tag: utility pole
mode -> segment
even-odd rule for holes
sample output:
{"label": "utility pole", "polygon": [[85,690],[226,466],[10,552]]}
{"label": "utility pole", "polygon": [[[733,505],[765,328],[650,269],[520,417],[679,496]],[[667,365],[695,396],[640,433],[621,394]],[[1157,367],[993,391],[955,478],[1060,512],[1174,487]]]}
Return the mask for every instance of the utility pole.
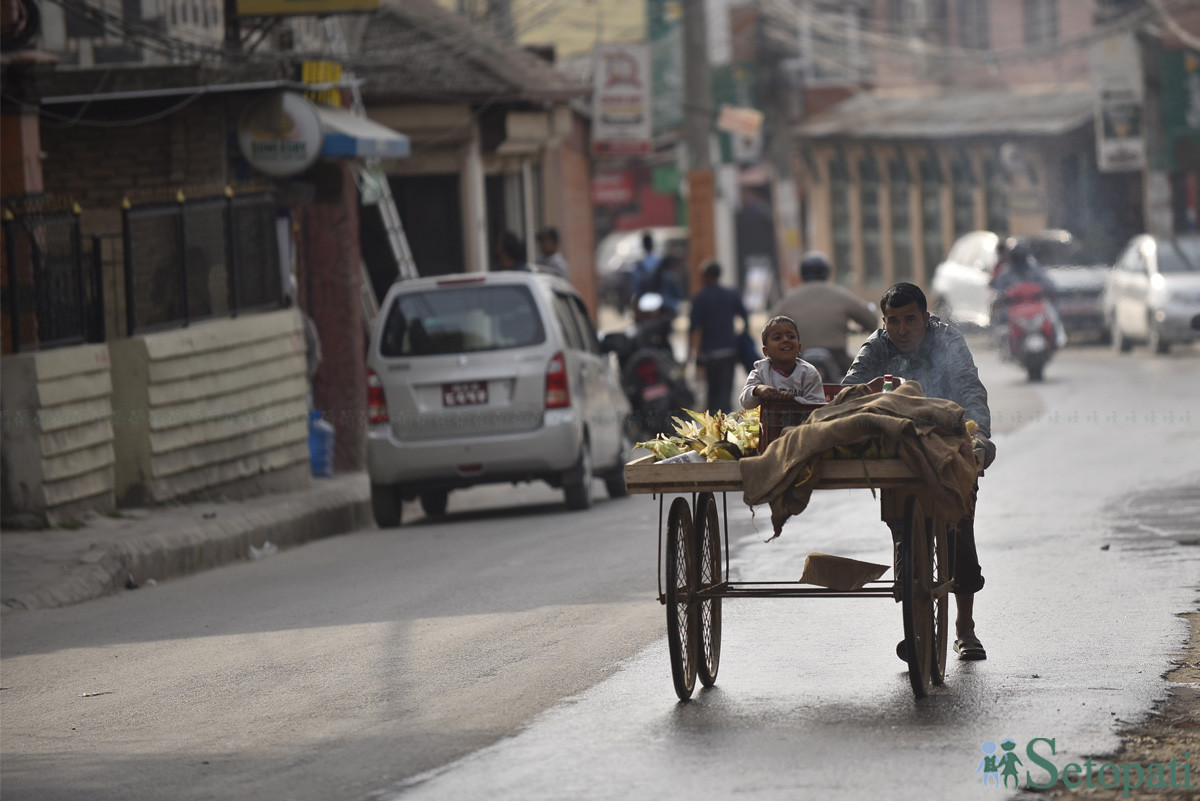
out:
{"label": "utility pole", "polygon": [[511,0],[493,0],[488,5],[488,17],[496,32],[503,41],[510,44],[516,44],[515,26],[512,11]]}
{"label": "utility pole", "polygon": [[224,0],[223,8],[225,28],[224,33],[224,43],[227,50],[232,53],[242,53],[240,22],[238,12],[237,0]]}
{"label": "utility pole", "polygon": [[711,110],[711,87],[707,35],[706,0],[691,0],[686,3],[683,15],[684,109],[684,141],[687,148],[687,200],[689,235],[689,262],[690,287],[697,288],[702,285],[701,265],[716,255],[714,220],[715,183],[710,154]]}
{"label": "utility pole", "polygon": [[776,232],[775,255],[777,288],[784,293],[798,282],[797,268],[800,254],[799,203],[792,161],[794,149],[790,126],[792,108],[789,95],[792,85],[785,72],[785,56],[794,56],[799,42],[798,30],[788,37],[792,43],[790,49],[764,29],[765,22],[761,12],[758,20],[760,52],[759,62],[764,68],[761,102],[764,114],[764,131],[765,159],[771,165],[772,181],[772,207]]}

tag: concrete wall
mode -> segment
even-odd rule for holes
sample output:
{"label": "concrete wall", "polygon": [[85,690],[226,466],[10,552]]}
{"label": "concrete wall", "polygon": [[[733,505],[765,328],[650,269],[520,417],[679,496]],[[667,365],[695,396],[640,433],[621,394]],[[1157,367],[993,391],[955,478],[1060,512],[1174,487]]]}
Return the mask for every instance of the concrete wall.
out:
{"label": "concrete wall", "polygon": [[116,341],[109,345],[112,358],[116,497],[121,506],[157,504],[184,497],[209,494],[244,497],[271,490],[304,488],[311,480],[307,439],[307,384],[305,376],[305,344],[301,319],[295,308],[282,311],[198,324],[185,328]]}
{"label": "concrete wall", "polygon": [[91,345],[6,356],[0,363],[0,405],[2,409],[2,489],[0,503],[5,520],[25,516],[30,522],[57,525],[90,511],[106,511],[114,507],[114,432],[112,422],[112,384],[108,351],[105,345]]}

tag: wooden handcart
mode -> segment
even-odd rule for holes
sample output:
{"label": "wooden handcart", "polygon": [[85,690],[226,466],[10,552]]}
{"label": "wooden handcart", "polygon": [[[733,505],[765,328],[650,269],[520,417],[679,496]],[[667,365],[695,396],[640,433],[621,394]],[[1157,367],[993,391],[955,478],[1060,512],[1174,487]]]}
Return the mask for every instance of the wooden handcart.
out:
{"label": "wooden handcart", "polygon": [[629,492],[659,496],[659,601],[666,606],[669,648],[673,681],[679,699],[686,700],[692,695],[697,674],[705,688],[714,685],[720,661],[722,600],[727,598],[782,597],[805,598],[883,598],[901,602],[910,683],[917,699],[925,696],[931,685],[944,682],[948,637],[949,597],[953,589],[951,542],[953,523],[941,517],[926,486],[901,458],[819,460],[814,489],[874,488],[879,491],[882,518],[889,526],[893,539],[894,567],[892,580],[872,581],[854,590],[840,590],[793,581],[731,581],[729,574],[729,543],[727,494],[744,490],[738,462],[657,464],[651,455],[626,464],[626,484]]}

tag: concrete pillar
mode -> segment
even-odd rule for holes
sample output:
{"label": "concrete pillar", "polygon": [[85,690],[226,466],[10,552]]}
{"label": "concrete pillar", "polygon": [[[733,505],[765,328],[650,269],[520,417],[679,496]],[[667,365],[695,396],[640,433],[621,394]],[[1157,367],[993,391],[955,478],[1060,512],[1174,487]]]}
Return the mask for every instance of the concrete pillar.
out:
{"label": "concrete pillar", "polygon": [[301,297],[301,306],[314,319],[321,341],[322,359],[313,382],[315,405],[335,428],[334,470],[339,472],[365,469],[365,421],[366,399],[365,346],[362,320],[359,230],[357,190],[347,162],[325,165],[332,182],[337,170],[342,171],[339,192],[330,191],[328,202],[305,205],[299,208],[302,269],[309,272],[297,281],[302,288],[312,287],[311,297]]}

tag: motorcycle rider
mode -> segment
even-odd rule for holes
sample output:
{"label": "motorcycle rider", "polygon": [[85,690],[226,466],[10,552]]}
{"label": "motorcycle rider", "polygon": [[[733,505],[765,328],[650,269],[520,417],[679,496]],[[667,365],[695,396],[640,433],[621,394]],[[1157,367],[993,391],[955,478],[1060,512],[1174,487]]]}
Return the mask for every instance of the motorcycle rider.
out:
{"label": "motorcycle rider", "polygon": [[877,311],[874,304],[862,300],[847,288],[829,282],[831,267],[825,255],[817,250],[804,255],[800,263],[801,285],[791,290],[771,308],[768,317],[787,316],[796,322],[800,339],[806,349],[802,357],[807,359],[809,349],[824,349],[831,353],[839,375],[828,375],[824,379],[830,383],[839,382],[854,360],[846,348],[847,323],[853,321],[867,331],[875,330],[878,320]]}
{"label": "motorcycle rider", "polygon": [[651,232],[647,231],[642,235],[643,256],[636,264],[631,275],[631,298],[635,311],[641,296],[651,293],[661,296],[664,312],[675,318],[683,294],[671,264],[654,252],[654,239]]}
{"label": "motorcycle rider", "polygon": [[994,329],[998,331],[1007,323],[1007,303],[1005,299],[1005,292],[1020,283],[1033,282],[1040,285],[1047,312],[1056,332],[1056,343],[1058,347],[1064,347],[1066,340],[1065,329],[1057,312],[1056,305],[1057,289],[1041,267],[1025,242],[1018,240],[1010,245],[1003,265],[988,283],[994,292],[991,320]]}

